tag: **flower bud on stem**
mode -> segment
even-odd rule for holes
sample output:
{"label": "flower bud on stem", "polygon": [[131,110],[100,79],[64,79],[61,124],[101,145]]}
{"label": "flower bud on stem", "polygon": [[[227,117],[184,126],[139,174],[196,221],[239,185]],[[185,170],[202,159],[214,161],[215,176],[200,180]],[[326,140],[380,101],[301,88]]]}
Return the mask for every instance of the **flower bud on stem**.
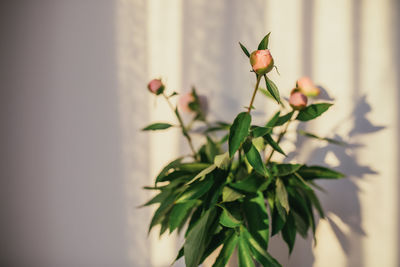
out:
{"label": "flower bud on stem", "polygon": [[172,111],[175,113],[178,120],[183,134],[187,140],[190,148],[193,154],[193,158],[196,159],[197,157],[197,155],[193,145],[192,140],[185,126],[177,108],[175,109],[170,100],[168,96],[163,92],[162,95],[163,95]]}

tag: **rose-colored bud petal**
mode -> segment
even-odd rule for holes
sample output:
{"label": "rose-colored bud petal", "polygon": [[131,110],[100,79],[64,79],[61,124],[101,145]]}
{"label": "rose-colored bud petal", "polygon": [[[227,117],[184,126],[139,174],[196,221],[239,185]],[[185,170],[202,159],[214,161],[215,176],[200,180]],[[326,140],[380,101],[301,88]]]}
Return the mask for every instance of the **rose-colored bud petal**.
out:
{"label": "rose-colored bud petal", "polygon": [[250,62],[254,71],[258,74],[262,75],[267,73],[272,70],[272,69],[274,65],[274,61],[269,50],[257,50],[253,52],[252,52],[250,56]]}
{"label": "rose-colored bud petal", "polygon": [[[179,102],[178,104],[181,111],[188,113],[195,111],[197,111],[191,108],[190,104],[194,102],[195,100],[194,96],[193,96],[192,92],[190,92],[183,95],[179,98]],[[208,111],[208,102],[207,97],[202,95],[198,95],[199,104],[201,111],[202,112],[205,117]]]}
{"label": "rose-colored bud petal", "polygon": [[149,91],[153,93],[154,94],[158,95],[162,93],[163,92],[165,87],[164,86],[160,79],[154,79],[149,82],[148,87]]}
{"label": "rose-colored bud petal", "polygon": [[305,95],[311,97],[315,97],[319,95],[320,93],[320,89],[314,85],[313,81],[308,77],[303,77],[298,80],[297,81],[297,88]]}
{"label": "rose-colored bud petal", "polygon": [[302,93],[298,90],[296,90],[296,89],[292,91],[290,95],[289,103],[292,107],[293,109],[298,110],[304,109],[307,105],[307,97]]}
{"label": "rose-colored bud petal", "polygon": [[195,99],[191,92],[184,94],[179,98],[179,105],[178,103],[180,110],[184,111],[182,112],[188,112],[186,113],[192,112],[192,110],[189,105],[191,103],[195,101]]}

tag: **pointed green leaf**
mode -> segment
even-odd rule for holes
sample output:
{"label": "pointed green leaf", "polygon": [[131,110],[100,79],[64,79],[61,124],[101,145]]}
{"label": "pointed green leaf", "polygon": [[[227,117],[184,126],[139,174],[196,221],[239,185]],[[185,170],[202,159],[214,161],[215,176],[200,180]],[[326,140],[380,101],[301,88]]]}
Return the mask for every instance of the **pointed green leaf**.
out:
{"label": "pointed green leaf", "polygon": [[270,145],[271,145],[272,148],[278,152],[286,156],[285,152],[282,150],[278,143],[273,140],[270,134],[266,134],[265,136],[264,134],[264,140]]}
{"label": "pointed green leaf", "polygon": [[175,204],[171,212],[169,222],[169,226],[170,232],[173,232],[177,227],[181,225],[184,220],[193,208],[201,202],[201,201],[193,199],[194,200],[189,200],[179,203]]}
{"label": "pointed green leaf", "polygon": [[263,162],[259,152],[258,151],[251,142],[247,142],[244,147],[245,151],[246,158],[250,164],[254,169],[256,171],[260,174],[264,176],[269,177],[269,174],[268,170]]}
{"label": "pointed green leaf", "polygon": [[256,126],[251,132],[253,137],[255,138],[265,136],[263,135],[269,134],[271,133],[273,128],[271,127],[262,127]]}
{"label": "pointed green leaf", "polygon": [[212,186],[214,182],[213,179],[205,179],[205,180],[195,183],[190,184],[187,188],[178,198],[175,202],[176,203],[181,203],[191,199],[197,199],[206,193]]}
{"label": "pointed green leaf", "polygon": [[315,179],[339,179],[344,177],[344,174],[324,167],[318,166],[303,166],[298,170],[298,174],[306,180]]}
{"label": "pointed green leaf", "polygon": [[225,267],[229,260],[238,242],[238,237],[237,235],[233,230],[227,239],[226,241],[225,239],[224,245],[215,262],[212,266],[213,267]]}
{"label": "pointed green leaf", "polygon": [[179,157],[181,158],[175,159],[175,160],[171,162],[163,168],[157,177],[155,183],[159,182],[165,176],[170,172],[170,170],[175,168],[180,165],[183,158],[184,157]]}
{"label": "pointed green leaf", "polygon": [[265,126],[266,127],[273,127],[275,126],[277,121],[278,121],[280,115],[280,111],[279,111],[275,113],[270,120],[269,120]]}
{"label": "pointed green leaf", "polygon": [[266,250],[268,246],[269,236],[269,220],[264,197],[261,192],[257,192],[257,196],[250,198],[245,199],[244,204],[243,202],[244,207],[244,211],[249,231],[251,234],[263,248]]}
{"label": "pointed green leaf", "polygon": [[222,201],[225,202],[231,202],[244,197],[244,195],[234,190],[227,186],[226,185],[223,189],[222,196]]}
{"label": "pointed green leaf", "polygon": [[186,241],[184,245],[184,250],[185,262],[187,267],[197,267],[199,264],[206,247],[211,239],[213,230],[216,226],[215,221],[216,212],[214,208],[208,210],[202,215],[194,226],[190,230],[187,236]]}
{"label": "pointed green leaf", "polygon": [[296,118],[298,120],[302,121],[306,121],[311,120],[319,116],[326,111],[327,111],[332,104],[328,103],[319,103],[317,104],[312,104],[306,107],[305,109],[301,110]]}
{"label": "pointed green leaf", "polygon": [[219,222],[222,225],[229,228],[234,228],[240,225],[241,225],[242,222],[236,219],[226,208],[221,205],[219,205],[223,210],[221,214]]}
{"label": "pointed green leaf", "polygon": [[273,126],[280,126],[284,124],[290,120],[292,118],[294,111],[292,111],[284,115],[279,117],[276,121],[275,125]]}
{"label": "pointed green leaf", "polygon": [[239,44],[242,50],[247,57],[250,57],[250,54],[245,46],[239,42]]}
{"label": "pointed green leaf", "polygon": [[142,131],[157,130],[162,130],[167,129],[173,126],[174,125],[172,125],[168,123],[154,123],[150,125],[149,125],[142,129]]}
{"label": "pointed green leaf", "polygon": [[229,185],[235,189],[250,193],[254,193],[258,191],[264,191],[267,187],[269,184],[271,180],[271,178],[266,178],[259,175],[255,173],[253,173],[247,178],[243,180],[241,180],[235,183]]}
{"label": "pointed green leaf", "polygon": [[245,239],[249,246],[252,254],[255,259],[265,267],[282,267],[278,262],[278,261],[271,256],[267,251],[267,250],[262,247],[252,236],[244,227],[241,227],[241,236]]}
{"label": "pointed green leaf", "polygon": [[243,112],[238,114],[238,115],[235,119],[230,129],[229,136],[229,154],[231,158],[239,148],[241,145],[245,140],[249,134],[249,130],[251,122],[251,116],[248,112]]}
{"label": "pointed green leaf", "polygon": [[238,259],[239,267],[255,267],[251,254],[250,248],[248,243],[244,236],[241,233],[238,239]]}
{"label": "pointed green leaf", "polygon": [[280,96],[279,91],[277,87],[273,81],[269,79],[265,74],[264,76],[265,80],[267,89],[268,91],[273,97],[277,102],[279,104],[281,103],[280,98]]}
{"label": "pointed green leaf", "polygon": [[204,169],[196,175],[193,179],[188,182],[188,184],[192,184],[194,182],[199,179],[201,180],[208,174],[215,170],[217,166],[215,164],[211,164],[213,165],[210,165],[206,168]]}
{"label": "pointed green leaf", "polygon": [[293,217],[292,214],[289,214],[285,225],[283,229],[282,230],[282,236],[284,240],[287,244],[289,248],[289,255],[292,251],[294,246],[296,235],[296,231],[295,222]]}
{"label": "pointed green leaf", "polygon": [[284,184],[281,179],[277,178],[276,181],[276,197],[277,199],[281,205],[286,211],[286,213],[289,213],[290,207],[289,208],[288,196],[285,185]]}
{"label": "pointed green leaf", "polygon": [[215,156],[214,161],[214,165],[216,165],[219,169],[223,169],[224,170],[228,169],[230,162],[229,154],[227,151],[226,153]]}
{"label": "pointed green leaf", "polygon": [[270,31],[262,40],[259,44],[258,46],[258,50],[263,50],[268,49],[268,45],[269,41]]}
{"label": "pointed green leaf", "polygon": [[291,174],[295,172],[300,169],[303,165],[299,164],[275,164],[273,168],[273,172],[275,176],[286,176]]}

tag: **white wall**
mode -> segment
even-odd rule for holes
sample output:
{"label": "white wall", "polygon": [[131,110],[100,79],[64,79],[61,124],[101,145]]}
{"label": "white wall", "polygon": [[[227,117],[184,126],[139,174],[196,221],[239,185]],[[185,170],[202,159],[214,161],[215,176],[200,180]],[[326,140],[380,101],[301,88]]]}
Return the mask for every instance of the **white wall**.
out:
{"label": "white wall", "polygon": [[[303,241],[300,237],[289,261],[285,245],[278,239],[270,252],[284,262],[284,266],[398,266],[400,232],[398,228],[399,214],[398,183],[399,169],[399,64],[399,3],[394,0],[316,1],[245,1],[155,0],[13,1],[0,2],[2,83],[0,112],[2,121],[1,200],[1,266],[167,266],[179,244],[176,237],[160,242],[155,235],[147,238],[150,210],[135,208],[150,196],[140,188],[152,182],[153,176],[164,162],[186,148],[175,133],[146,135],[138,131],[151,120],[166,120],[171,118],[161,101],[156,101],[145,89],[147,81],[156,75],[164,78],[171,90],[186,91],[193,84],[210,97],[212,118],[230,120],[248,102],[253,82],[247,61],[236,43],[240,41],[254,48],[265,33],[272,31],[270,46],[281,74],[273,76],[283,94],[287,94],[299,76],[309,75],[336,99],[336,107],[306,129],[320,134],[343,139],[352,145],[345,149],[294,138],[295,146],[286,143],[287,149],[298,148],[289,158],[325,164],[330,163],[350,176],[346,180],[321,182],[329,192],[320,196],[329,216],[328,220],[320,221],[317,232],[318,245],[314,248],[311,239]],[[258,122],[271,113],[274,105],[260,97],[256,102]]]}

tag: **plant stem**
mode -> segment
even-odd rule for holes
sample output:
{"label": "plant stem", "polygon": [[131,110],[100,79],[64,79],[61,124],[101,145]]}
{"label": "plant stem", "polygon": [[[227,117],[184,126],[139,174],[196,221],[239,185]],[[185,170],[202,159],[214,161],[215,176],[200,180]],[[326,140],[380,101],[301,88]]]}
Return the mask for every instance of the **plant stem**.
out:
{"label": "plant stem", "polygon": [[[282,139],[286,133],[291,122],[293,117],[296,117],[293,115],[297,114],[296,110],[292,115],[288,122],[286,124],[284,128],[279,135],[277,140],[276,143],[279,144],[279,143]],[[275,151],[276,150],[272,148],[272,150],[267,158],[266,162],[266,166],[269,163]]]}
{"label": "plant stem", "polygon": [[172,111],[175,113],[180,125],[183,134],[187,140],[190,148],[193,154],[193,156],[196,160],[196,152],[193,145],[192,140],[185,126],[177,108],[175,109],[170,100],[168,96],[164,93],[161,95],[163,95]]}
{"label": "plant stem", "polygon": [[253,94],[249,105],[247,113],[251,113],[250,112],[252,108],[253,103],[258,89],[260,81],[262,77],[262,75],[258,75],[257,73],[257,80]]}

